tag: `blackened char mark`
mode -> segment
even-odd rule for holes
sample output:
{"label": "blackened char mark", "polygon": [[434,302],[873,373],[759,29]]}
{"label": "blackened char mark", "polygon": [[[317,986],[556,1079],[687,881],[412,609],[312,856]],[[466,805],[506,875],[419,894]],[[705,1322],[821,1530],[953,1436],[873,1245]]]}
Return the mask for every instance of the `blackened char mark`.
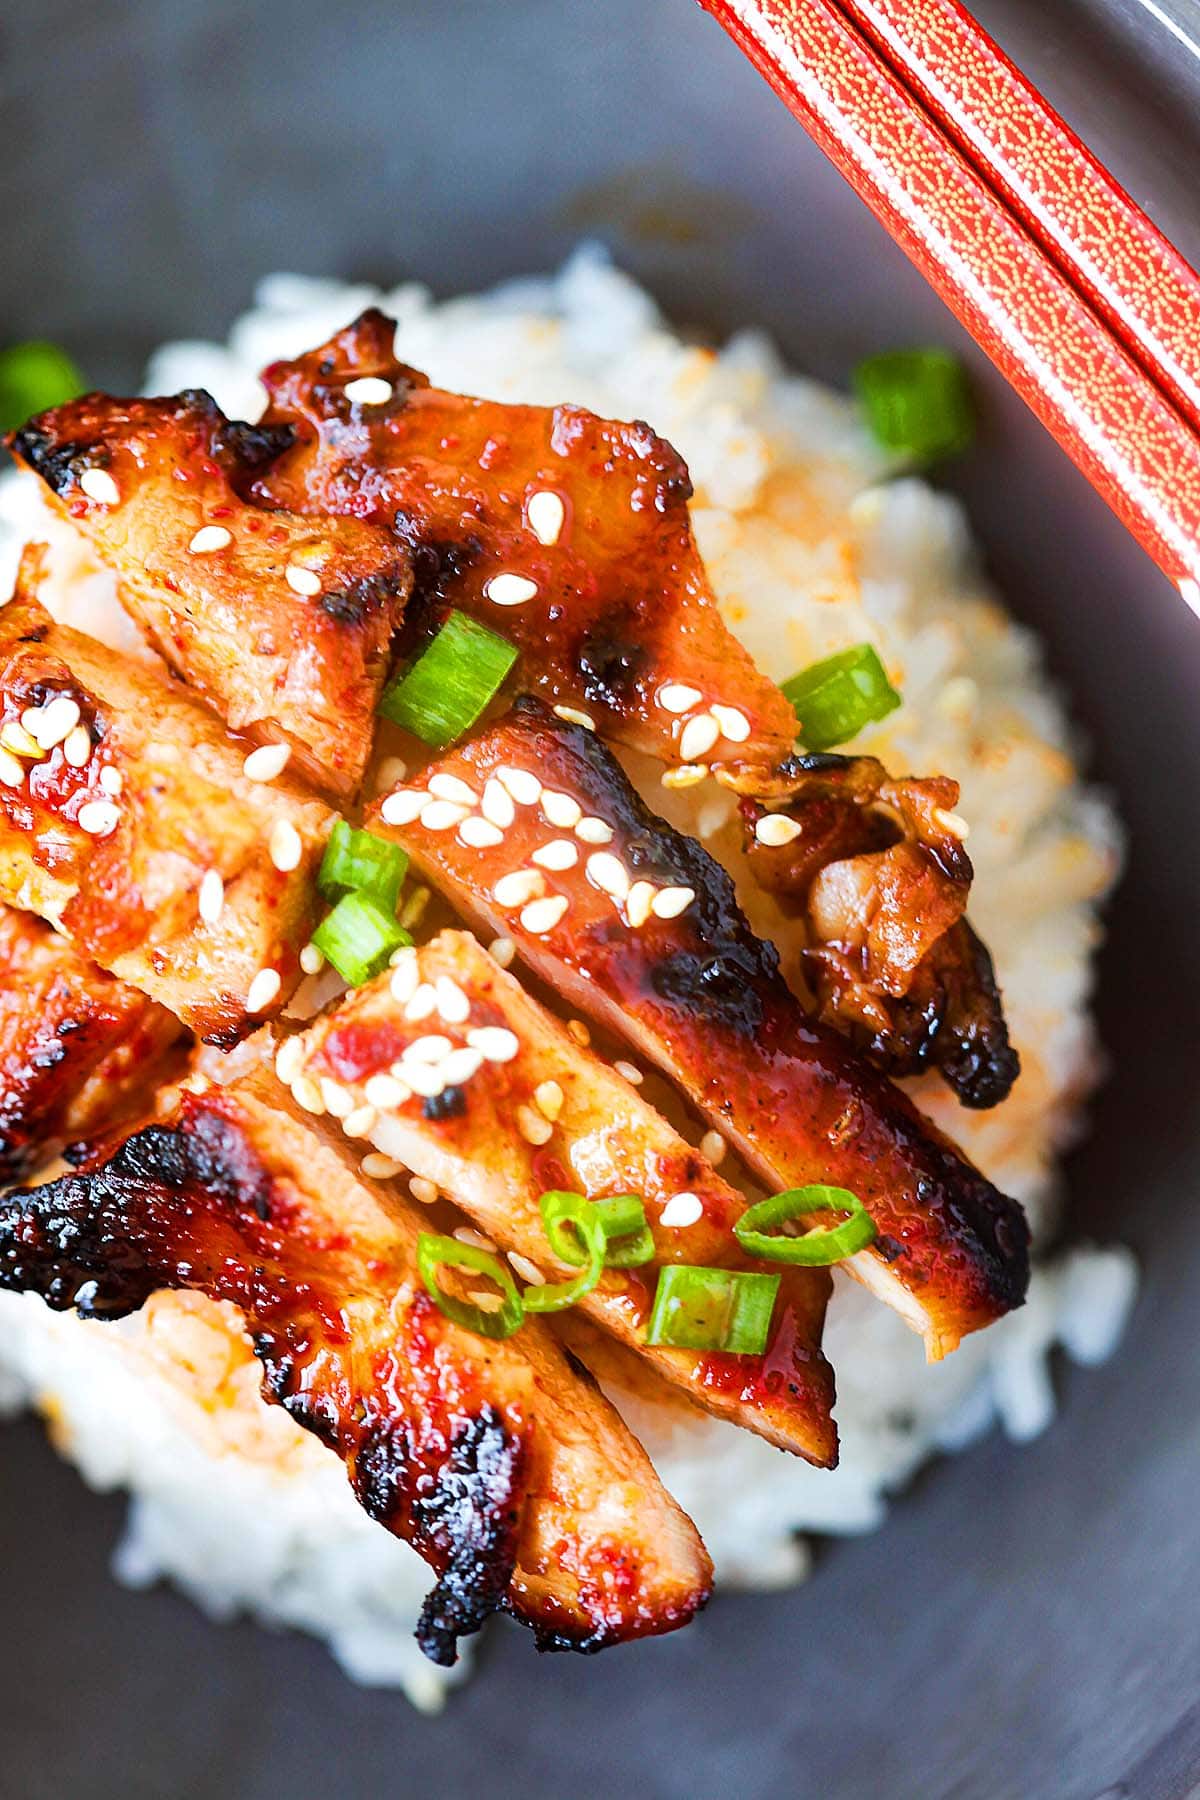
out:
{"label": "blackened char mark", "polygon": [[977,1110],[994,1107],[1008,1095],[1020,1071],[1020,1057],[1011,1043],[990,952],[965,919],[960,924],[966,979],[949,985],[949,1003],[942,1029],[949,1043],[937,1060],[944,1078],[964,1105]]}
{"label": "blackened char mark", "polygon": [[644,638],[645,624],[638,617],[636,605],[622,607],[620,600],[615,600],[602,627],[585,636],[578,648],[576,658],[583,696],[590,703],[604,706],[616,713],[626,712],[638,703],[638,681],[647,660],[647,651],[640,639]]}
{"label": "blackened char mark", "polygon": [[90,446],[82,442],[62,442],[32,422],[8,437],[5,441],[13,455],[36,472],[56,495],[62,495],[75,482],[77,465],[88,458]]}

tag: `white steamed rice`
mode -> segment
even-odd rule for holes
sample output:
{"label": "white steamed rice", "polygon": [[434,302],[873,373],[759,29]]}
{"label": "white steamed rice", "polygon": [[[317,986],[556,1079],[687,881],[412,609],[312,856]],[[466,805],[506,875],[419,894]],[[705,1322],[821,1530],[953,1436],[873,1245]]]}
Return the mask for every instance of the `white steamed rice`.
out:
{"label": "white steamed rice", "polygon": [[[980,577],[959,505],[915,479],[895,478],[847,398],[787,372],[762,336],[742,333],[716,355],[673,337],[648,296],[595,250],[581,250],[559,275],[441,304],[412,283],[392,293],[289,275],[269,276],[225,346],[186,342],[161,349],[148,370],[149,392],[205,385],[231,415],[255,417],[263,402],[257,368],[313,346],[371,303],[399,317],[398,354],[445,386],[515,400],[580,403],[610,417],[646,417],[688,458],[696,489],[694,524],[718,597],[736,631],[775,678],[841,646],[870,638],[880,650],[906,704],[858,742],[898,771],[947,772],[961,781],[977,877],[971,915],[993,950],[1024,1072],[1011,1099],[987,1115],[964,1113],[933,1077],[916,1094],[1045,1234],[1053,1221],[1056,1158],[1072,1135],[1098,1067],[1087,1005],[1099,903],[1117,874],[1120,834],[1105,799],[1079,783],[1068,724],[1031,635],[1010,621]],[[33,1297],[0,1296],[0,1403],[41,1409],[58,1444],[96,1488],[125,1487],[134,1495],[116,1572],[134,1584],[168,1577],[219,1617],[242,1610],[322,1636],[355,1680],[400,1685],[418,1706],[434,1707],[455,1677],[424,1662],[410,1636],[429,1575],[418,1559],[357,1509],[337,1459],[257,1395],[257,1370],[235,1313],[196,1296],[160,1295],[137,1317],[113,1327],[52,1315]],[[1117,1344],[1135,1291],[1133,1260],[1122,1249],[1077,1247],[1035,1271],[1027,1307],[928,1368],[918,1339],[860,1289],[838,1284],[826,1345],[837,1374],[842,1461],[834,1474],[813,1470],[729,1425],[651,1408],[633,1395],[615,1395],[651,1449],[666,1484],[696,1520],[724,1582],[763,1588],[801,1580],[808,1562],[801,1531],[856,1532],[880,1525],[890,1496],[933,1451],[960,1449],[998,1420],[1017,1441],[1041,1432],[1055,1411],[1046,1361],[1057,1343],[1078,1363],[1100,1363]],[[62,613],[99,634],[131,642],[106,577],[95,574],[44,512],[34,481],[0,482],[0,591],[6,592],[19,545],[33,535],[53,538]],[[656,787],[651,800],[721,849],[730,803],[715,789],[667,797]]]}

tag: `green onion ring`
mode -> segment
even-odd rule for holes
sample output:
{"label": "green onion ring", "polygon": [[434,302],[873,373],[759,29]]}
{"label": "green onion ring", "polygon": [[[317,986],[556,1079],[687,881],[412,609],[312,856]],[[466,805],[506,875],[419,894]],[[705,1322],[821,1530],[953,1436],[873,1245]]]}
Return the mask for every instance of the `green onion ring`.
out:
{"label": "green onion ring", "polygon": [[[836,1263],[867,1247],[877,1236],[877,1228],[859,1197],[847,1189],[816,1183],[770,1197],[749,1208],[735,1224],[734,1233],[743,1250],[759,1259],[809,1266],[823,1266]],[[781,1235],[767,1229],[821,1211],[848,1212],[851,1216],[836,1225],[815,1229],[802,1236]]]}
{"label": "green onion ring", "polygon": [[[482,1336],[494,1339],[504,1339],[514,1334],[524,1322],[525,1307],[509,1272],[492,1254],[451,1237],[423,1232],[418,1237],[418,1267],[423,1283],[441,1312],[454,1322]],[[495,1313],[446,1293],[439,1284],[437,1274],[438,1266],[468,1270],[483,1274],[495,1284],[503,1296],[503,1306]]]}
{"label": "green onion ring", "polygon": [[[565,1231],[568,1220],[585,1245],[587,1261],[580,1274],[568,1281],[528,1287],[523,1297],[526,1310],[535,1313],[558,1312],[577,1303],[597,1286],[604,1268],[607,1240],[603,1224],[592,1205],[579,1195],[561,1191],[551,1191],[542,1196],[539,1203],[548,1238],[557,1255],[559,1243],[566,1241]],[[579,1260],[577,1253],[560,1259],[574,1264]]]}

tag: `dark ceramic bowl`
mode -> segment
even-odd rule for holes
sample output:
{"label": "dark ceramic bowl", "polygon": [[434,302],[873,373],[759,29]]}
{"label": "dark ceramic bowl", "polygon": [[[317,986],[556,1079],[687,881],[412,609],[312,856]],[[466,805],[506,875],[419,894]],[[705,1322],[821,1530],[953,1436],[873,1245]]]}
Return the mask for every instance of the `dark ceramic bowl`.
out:
{"label": "dark ceramic bowl", "polygon": [[[1144,1262],[1144,1291],[1125,1344],[1106,1369],[1061,1372],[1061,1419],[1029,1449],[993,1440],[926,1473],[878,1535],[828,1547],[806,1587],[778,1596],[722,1596],[691,1632],[589,1661],[538,1657],[515,1628],[493,1633],[476,1683],[431,1721],[394,1695],[354,1689],[315,1642],[210,1624],[175,1594],[119,1591],[106,1570],[122,1507],[87,1494],[29,1424],[4,1431],[0,1513],[5,1625],[0,1641],[0,1794],[26,1800],[390,1795],[788,1797],[840,1800],[1064,1800],[1185,1795],[1200,1758],[1200,1386],[1195,1373],[1200,1276],[1196,906],[1200,627],[713,24],[688,0],[364,0],[348,9],[320,0],[8,0],[0,15],[0,340],[42,334],[66,341],[97,383],[133,383],[147,349],[167,335],[221,335],[267,269],[429,279],[441,292],[556,263],[583,231],[601,234],[682,322],[720,332],[750,320],[769,326],[798,365],[840,381],[856,358],[881,344],[942,339],[965,349],[985,398],[984,440],[954,474],[1013,609],[1039,629],[1132,829],[1132,855],[1101,964],[1100,1016],[1114,1072],[1070,1171],[1074,1228],[1132,1241]],[[1168,25],[1189,3],[1084,5],[992,2],[979,12],[1195,259],[1200,66]]]}

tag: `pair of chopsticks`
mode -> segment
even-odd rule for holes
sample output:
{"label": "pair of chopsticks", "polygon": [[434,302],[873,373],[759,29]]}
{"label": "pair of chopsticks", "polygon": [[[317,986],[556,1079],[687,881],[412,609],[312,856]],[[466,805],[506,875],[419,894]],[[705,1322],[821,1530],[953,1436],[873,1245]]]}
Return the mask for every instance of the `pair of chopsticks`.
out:
{"label": "pair of chopsticks", "polygon": [[700,0],[741,47],[1004,374],[1189,602],[1200,612],[1200,278],[956,0]]}

